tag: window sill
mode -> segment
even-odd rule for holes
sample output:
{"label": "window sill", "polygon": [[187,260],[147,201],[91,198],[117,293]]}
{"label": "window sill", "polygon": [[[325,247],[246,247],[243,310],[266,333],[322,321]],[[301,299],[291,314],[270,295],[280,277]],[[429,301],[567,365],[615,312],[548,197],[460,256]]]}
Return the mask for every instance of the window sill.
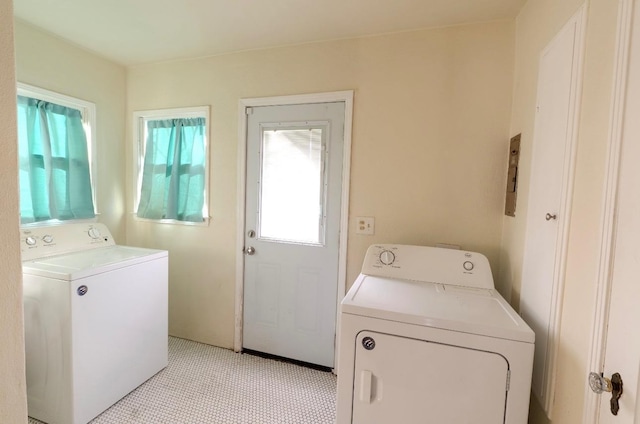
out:
{"label": "window sill", "polygon": [[163,224],[185,226],[189,226],[208,227],[211,217],[209,216],[205,217],[202,222],[196,222],[182,221],[170,219],[154,219],[142,218],[138,217],[136,213],[131,213],[135,221],[145,222],[149,223],[158,224]]}
{"label": "window sill", "polygon": [[20,224],[21,229],[22,228],[38,227],[59,226],[69,224],[89,223],[93,223],[98,222],[98,218],[99,214],[96,214],[95,218],[81,219],[61,220],[55,219],[51,219],[51,220],[34,222],[30,223]]}

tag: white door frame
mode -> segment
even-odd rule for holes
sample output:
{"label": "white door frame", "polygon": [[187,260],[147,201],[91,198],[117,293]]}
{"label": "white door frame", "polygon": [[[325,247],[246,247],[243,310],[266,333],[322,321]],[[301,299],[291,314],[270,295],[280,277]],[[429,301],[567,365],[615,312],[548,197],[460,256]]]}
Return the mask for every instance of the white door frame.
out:
{"label": "white door frame", "polygon": [[617,202],[625,104],[627,87],[627,77],[630,52],[630,42],[633,22],[633,6],[634,0],[619,0],[613,87],[613,99],[610,114],[610,122],[608,140],[608,159],[605,180],[604,202],[601,226],[601,233],[598,274],[596,290],[596,295],[590,352],[584,381],[585,389],[585,399],[583,417],[583,424],[594,424],[598,422],[601,398],[591,391],[586,377],[591,372],[603,372],[604,368],[606,342],[609,317],[610,295],[613,281],[612,274],[616,228]]}
{"label": "white door frame", "polygon": [[337,297],[338,307],[336,311],[339,315],[339,305],[346,290],[346,270],[348,223],[352,124],[354,91],[343,91],[285,96],[240,99],[238,109],[238,184],[237,188],[238,198],[237,204],[236,271],[235,322],[234,351],[239,352],[242,348],[243,311],[244,295],[244,254],[242,250],[244,244],[246,181],[247,121],[246,107],[273,106],[316,103],[345,102],[343,163],[342,178],[341,207]]}

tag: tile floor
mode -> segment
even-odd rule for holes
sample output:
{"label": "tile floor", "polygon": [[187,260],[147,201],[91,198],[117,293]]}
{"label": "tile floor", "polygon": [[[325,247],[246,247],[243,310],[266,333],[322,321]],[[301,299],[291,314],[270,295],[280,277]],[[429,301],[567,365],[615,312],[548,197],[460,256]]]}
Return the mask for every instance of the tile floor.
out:
{"label": "tile floor", "polygon": [[[245,354],[238,354],[228,350],[172,337],[169,340],[169,366],[92,421],[91,424],[197,424],[245,424],[314,424],[333,423],[335,418],[336,377],[332,373],[320,371],[292,364]],[[40,421],[29,418],[29,424],[40,424]]]}

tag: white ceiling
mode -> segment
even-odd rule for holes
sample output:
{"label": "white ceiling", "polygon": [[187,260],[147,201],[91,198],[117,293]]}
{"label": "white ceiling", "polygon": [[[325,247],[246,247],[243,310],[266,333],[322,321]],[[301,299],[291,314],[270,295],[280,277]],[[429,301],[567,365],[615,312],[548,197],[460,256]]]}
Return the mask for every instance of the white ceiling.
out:
{"label": "white ceiling", "polygon": [[14,0],[15,17],[124,65],[208,56],[238,51],[379,34],[450,25],[514,18],[526,0],[47,0]]}

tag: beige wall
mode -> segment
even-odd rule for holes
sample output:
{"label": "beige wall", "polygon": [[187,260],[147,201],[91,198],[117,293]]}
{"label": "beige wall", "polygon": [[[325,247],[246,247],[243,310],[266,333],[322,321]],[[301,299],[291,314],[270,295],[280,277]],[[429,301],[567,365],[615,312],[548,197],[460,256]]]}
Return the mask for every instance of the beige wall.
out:
{"label": "beige wall", "polygon": [[18,81],[91,102],[96,104],[97,126],[97,204],[100,215],[99,220],[107,225],[113,234],[117,242],[122,243],[125,239],[124,201],[125,175],[124,145],[126,71],[123,67],[82,49],[65,42],[23,22],[17,21],[15,25],[16,65]]}
{"label": "beige wall", "polygon": [[[591,0],[587,11],[588,16],[582,102],[569,239],[569,248],[565,283],[556,390],[552,420],[547,419],[536,400],[532,400],[530,420],[531,424],[552,423],[570,424],[582,422],[582,417],[594,303],[603,194],[603,188],[612,82],[617,2],[609,0]],[[503,284],[512,283],[511,303],[519,305],[522,261],[524,244],[531,151],[535,112],[538,61],[540,52],[582,4],[582,0],[535,0],[527,3],[516,20],[516,60],[513,108],[511,126],[511,133],[523,132],[517,218],[504,218],[500,278]]]}
{"label": "beige wall", "polygon": [[[366,248],[374,242],[385,242],[432,245],[438,242],[452,243],[487,254],[496,271],[499,256],[508,149],[514,46],[514,22],[497,22],[305,45],[130,68],[128,76],[128,120],[135,110],[211,105],[211,222],[208,228],[153,224],[130,219],[127,224],[127,242],[170,250],[170,334],[227,347],[233,346],[235,272],[236,238],[238,99],[245,98],[355,89],[351,179],[350,224],[356,216],[375,216],[376,236],[349,235],[347,284],[351,284],[359,272]],[[130,161],[131,141],[130,135],[126,154]]]}
{"label": "beige wall", "polygon": [[0,0],[0,147],[2,151],[0,157],[0,241],[1,270],[0,275],[0,423],[27,423],[26,387],[24,363],[24,351],[22,299],[22,283],[18,228],[19,217],[17,150],[15,68],[14,62],[13,13],[11,0]]}

